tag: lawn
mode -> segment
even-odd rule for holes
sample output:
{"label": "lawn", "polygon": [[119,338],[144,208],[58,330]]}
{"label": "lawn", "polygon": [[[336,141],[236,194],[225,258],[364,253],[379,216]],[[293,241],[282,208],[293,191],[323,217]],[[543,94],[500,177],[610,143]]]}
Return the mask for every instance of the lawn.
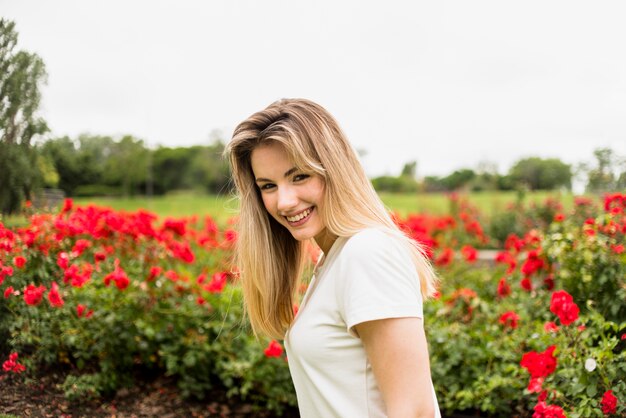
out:
{"label": "lawn", "polygon": [[[74,203],[80,206],[91,204],[131,212],[143,209],[153,212],[161,216],[179,217],[196,215],[201,216],[210,214],[218,223],[223,224],[231,217],[236,215],[238,211],[238,203],[235,197],[231,195],[205,195],[189,192],[176,192],[164,196],[120,198],[110,197],[88,198],[75,198]],[[412,213],[424,212],[434,214],[450,213],[450,201],[447,193],[411,194],[401,194],[381,193],[380,196],[387,207],[403,216]],[[481,212],[487,216],[506,210],[507,205],[516,201],[518,197],[517,192],[475,192],[464,194],[473,205],[477,206]],[[553,197],[561,201],[566,211],[573,207],[574,194],[568,193],[543,192],[530,192],[525,195],[524,200],[526,204],[543,202],[547,197]],[[25,224],[26,220],[21,217],[7,217],[0,220],[10,226]]]}
{"label": "lawn", "polygon": [[[220,221],[237,214],[238,204],[237,199],[230,195],[201,195],[185,192],[150,198],[141,197],[137,198],[84,198],[75,200],[75,204],[82,205],[92,203],[113,208],[117,210],[134,211],[143,208],[163,216],[185,216],[210,214]],[[435,214],[450,213],[450,201],[448,195],[444,193],[414,194],[403,194],[381,193],[381,198],[386,206],[404,216],[409,213],[423,212]],[[516,201],[518,197],[517,192],[474,192],[466,195],[472,204],[476,205],[482,213],[488,216],[506,209],[507,205]],[[561,201],[567,210],[573,206],[573,195],[550,192],[534,192],[525,194],[525,203],[539,203],[550,197],[554,197]]]}

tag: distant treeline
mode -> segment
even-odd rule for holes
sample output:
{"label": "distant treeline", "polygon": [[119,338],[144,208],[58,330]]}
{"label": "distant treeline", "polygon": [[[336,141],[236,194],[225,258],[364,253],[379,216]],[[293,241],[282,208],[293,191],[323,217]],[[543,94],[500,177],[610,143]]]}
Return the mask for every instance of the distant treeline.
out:
{"label": "distant treeline", "polygon": [[[227,193],[230,189],[228,164],[222,157],[224,142],[217,137],[211,145],[172,148],[168,147],[148,149],[142,140],[127,135],[117,140],[108,136],[94,136],[84,134],[74,139],[65,137],[51,139],[37,146],[39,169],[42,173],[45,187],[60,188],[69,196],[85,196],[106,195],[127,196],[151,194],[159,195],[178,190],[192,190],[210,193]],[[579,164],[576,168],[555,158],[544,159],[536,157],[520,159],[504,174],[498,173],[493,166],[484,163],[476,170],[470,168],[460,169],[446,176],[428,176],[416,179],[417,162],[406,163],[399,176],[382,176],[371,179],[377,191],[396,192],[435,192],[465,190],[472,191],[495,190],[571,190],[574,176],[585,176],[588,191],[607,191],[626,187],[626,171],[622,159],[617,157],[611,149],[599,149],[594,152],[595,163],[590,165]]]}
{"label": "distant treeline", "polygon": [[219,139],[206,146],[147,148],[142,140],[129,136],[116,140],[108,136],[94,136],[85,134],[73,139],[66,136],[48,140],[38,147],[45,187],[61,188],[68,196],[93,196],[98,195],[127,196],[151,194],[160,195],[175,190],[193,190],[210,193],[221,193],[228,190],[229,170],[227,162],[222,159],[224,144]]}
{"label": "distant treeline", "polygon": [[626,158],[617,155],[609,148],[598,148],[593,153],[593,163],[580,163],[575,166],[564,163],[560,159],[532,157],[520,159],[504,174],[498,173],[494,166],[483,164],[476,169],[467,168],[459,169],[446,176],[427,176],[418,180],[415,175],[417,165],[415,161],[405,164],[399,176],[383,176],[372,179],[372,183],[378,191],[397,192],[429,192],[467,190],[472,191],[495,190],[571,190],[573,181],[577,179],[585,184],[585,190],[590,193],[605,192],[626,188]]}

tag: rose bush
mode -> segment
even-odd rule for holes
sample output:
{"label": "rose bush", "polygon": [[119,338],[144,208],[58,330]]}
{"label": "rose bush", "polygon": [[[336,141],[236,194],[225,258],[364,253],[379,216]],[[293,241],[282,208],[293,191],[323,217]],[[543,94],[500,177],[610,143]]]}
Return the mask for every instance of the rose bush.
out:
{"label": "rose bush", "polygon": [[[184,395],[202,397],[215,386],[277,413],[296,402],[281,341],[256,340],[245,323],[236,266],[231,265],[232,247],[237,236],[231,224],[218,227],[211,218],[159,219],[149,212],[125,213],[91,206],[77,207],[67,200],[59,214],[34,214],[25,228],[7,229],[0,224],[0,359],[4,372],[16,378],[50,367],[63,367],[70,372],[64,386],[68,398],[100,397],[133,383],[136,376],[172,375]],[[501,240],[504,246],[493,264],[480,261],[475,250],[501,241],[486,234],[491,229],[483,216],[460,196],[452,196],[449,216],[411,215],[396,220],[409,235],[426,244],[443,280],[436,299],[425,303],[426,327],[430,345],[432,374],[442,411],[471,410],[494,416],[552,416],[587,417],[625,414],[626,397],[625,312],[624,195],[608,195],[603,208],[580,199],[569,214],[551,200],[545,208],[533,207],[534,220],[523,223]],[[312,262],[318,253],[311,247]]]}

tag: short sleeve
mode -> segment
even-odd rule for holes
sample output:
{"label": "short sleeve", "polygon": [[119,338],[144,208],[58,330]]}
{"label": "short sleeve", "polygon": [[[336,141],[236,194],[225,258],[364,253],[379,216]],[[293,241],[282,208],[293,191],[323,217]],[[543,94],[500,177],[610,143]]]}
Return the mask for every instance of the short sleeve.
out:
{"label": "short sleeve", "polygon": [[381,230],[369,229],[358,233],[349,239],[342,251],[340,269],[341,278],[338,282],[338,305],[347,327],[348,332],[353,336],[357,336],[353,328],[357,324],[368,321],[389,318],[414,317],[423,317],[423,306],[419,278],[409,250],[403,242]]}

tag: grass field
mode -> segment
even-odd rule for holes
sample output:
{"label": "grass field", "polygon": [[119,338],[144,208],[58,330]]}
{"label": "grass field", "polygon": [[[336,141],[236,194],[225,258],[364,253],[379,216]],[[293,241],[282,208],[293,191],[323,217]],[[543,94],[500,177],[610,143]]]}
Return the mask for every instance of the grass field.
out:
{"label": "grass field", "polygon": [[[134,211],[143,208],[163,216],[182,216],[210,214],[220,220],[224,220],[231,216],[236,215],[238,210],[238,202],[233,196],[224,196],[200,195],[188,193],[178,193],[150,198],[106,198],[76,199],[75,204],[82,205],[91,203],[110,207],[117,210]],[[403,216],[409,213],[423,212],[439,214],[449,213],[450,207],[450,201],[448,195],[440,193],[430,194],[384,194],[380,195],[386,206]],[[515,192],[486,192],[482,193],[472,193],[465,195],[473,205],[477,206],[481,212],[488,216],[506,209],[507,204],[514,202],[519,198]],[[526,203],[534,202],[540,203],[549,197],[553,197],[561,201],[566,209],[571,208],[573,204],[573,194],[559,194],[544,192],[533,192],[526,195],[524,199]]]}
{"label": "grass field", "polygon": [[[75,204],[81,206],[91,204],[109,207],[115,210],[120,210],[131,212],[143,209],[153,212],[162,217],[167,216],[178,217],[196,215],[200,216],[211,215],[218,223],[223,224],[229,218],[236,215],[238,211],[238,201],[231,195],[202,195],[189,192],[180,192],[151,198],[144,197],[124,198],[80,198],[74,199]],[[450,201],[448,195],[442,193],[420,194],[384,194],[379,195],[387,207],[405,217],[409,213],[416,213],[423,212],[435,214],[444,214],[450,211]],[[468,198],[471,203],[487,216],[505,210],[508,204],[516,201],[519,196],[514,192],[475,192],[462,195]],[[540,203],[550,196],[562,202],[566,211],[573,206],[574,195],[567,193],[533,192],[525,194],[524,201],[527,205],[532,202]],[[0,220],[8,226],[24,225],[27,221],[22,217],[8,217]]]}

